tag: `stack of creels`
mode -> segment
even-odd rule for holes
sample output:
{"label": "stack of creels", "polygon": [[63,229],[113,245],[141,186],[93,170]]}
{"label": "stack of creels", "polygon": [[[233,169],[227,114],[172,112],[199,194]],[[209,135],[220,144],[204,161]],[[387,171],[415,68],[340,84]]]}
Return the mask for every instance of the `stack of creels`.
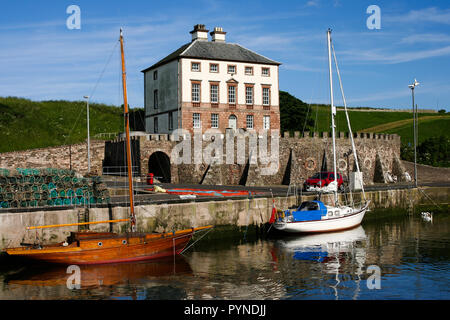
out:
{"label": "stack of creels", "polygon": [[15,208],[38,207],[59,206],[82,205],[109,203],[110,196],[105,184],[101,182],[101,177],[91,177],[87,178],[77,174],[72,170],[49,168],[18,168],[14,170],[0,168],[0,208]]}

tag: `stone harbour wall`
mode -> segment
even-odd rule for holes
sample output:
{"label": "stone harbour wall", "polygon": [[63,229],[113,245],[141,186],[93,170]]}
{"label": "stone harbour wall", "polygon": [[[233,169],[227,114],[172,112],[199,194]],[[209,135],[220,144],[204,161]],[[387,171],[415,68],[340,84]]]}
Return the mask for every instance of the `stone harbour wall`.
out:
{"label": "stone harbour wall", "polygon": [[[88,166],[87,143],[67,145],[53,147],[32,149],[12,152],[0,153],[0,168],[14,169],[19,168],[46,168],[71,169],[84,174],[88,172]],[[90,140],[91,150],[91,172],[95,174],[101,174],[102,166],[102,160],[104,156],[105,142],[101,140]]]}
{"label": "stone harbour wall", "polygon": [[[249,199],[230,199],[218,201],[186,202],[166,204],[145,204],[136,206],[137,228],[139,232],[165,232],[209,225],[242,227],[253,226],[257,228],[263,228],[269,220],[272,212],[272,198],[253,198]],[[82,207],[70,207],[65,209],[45,210],[40,209],[26,210],[10,210],[0,211],[0,251],[8,247],[18,247],[21,242],[32,243],[38,239],[44,243],[51,243],[64,241],[71,231],[77,231],[78,227],[74,226],[27,231],[25,227],[59,224],[80,223],[80,217],[87,217],[90,222],[112,219],[124,219],[129,217],[129,208],[121,205],[110,206],[90,207],[87,215]],[[405,209],[418,204],[433,204],[428,198],[432,198],[435,203],[447,205],[450,188],[443,188],[424,188],[422,192],[417,189],[401,189],[383,190],[366,192],[367,199],[371,201],[369,209],[388,209],[401,208]],[[285,197],[274,197],[276,207],[283,210],[291,207],[302,201],[314,199],[315,195],[308,195],[301,198],[293,196]],[[110,224],[106,223],[89,225],[89,230],[103,232],[126,232],[128,227],[128,222]],[[332,194],[323,195],[322,200],[327,204],[332,203]],[[356,202],[361,199],[361,193],[354,193],[353,197]],[[367,216],[376,215],[376,211],[368,211]],[[344,201],[345,194],[340,194],[340,201]]]}
{"label": "stone harbour wall", "polygon": [[[278,158],[271,158],[272,142],[269,137],[262,147],[268,149],[269,164],[263,162],[260,156],[261,146],[259,139],[257,148],[249,151],[249,140],[248,133],[243,133],[248,136],[242,139],[238,136],[234,138],[234,157],[231,163],[227,157],[227,141],[225,135],[218,135],[218,139],[222,138],[221,147],[214,150],[211,146],[215,143],[208,139],[201,140],[202,150],[201,158],[208,152],[212,154],[212,162],[196,161],[195,157],[199,157],[198,151],[194,149],[194,142],[191,142],[191,154],[190,163],[174,164],[172,152],[173,148],[183,141],[175,141],[175,136],[151,134],[141,138],[140,144],[142,172],[155,172],[161,165],[161,161],[152,161],[150,157],[154,152],[163,152],[170,158],[170,162],[171,182],[178,183],[233,185],[278,185],[301,184],[314,173],[321,170],[325,158],[327,171],[333,171],[332,139],[328,132],[321,133],[315,132],[311,134],[307,132],[301,137],[298,131],[292,136],[285,132],[279,139]],[[354,139],[360,166],[365,184],[371,184],[375,182],[387,183],[391,177],[395,176],[399,182],[408,179],[405,175],[406,170],[400,159],[400,137],[396,135],[365,133],[355,133]],[[356,171],[355,160],[352,152],[351,139],[345,133],[337,133],[336,147],[337,159],[337,170],[348,180],[351,172]],[[238,146],[245,150],[244,157],[239,158]],[[277,169],[270,172],[270,165]],[[250,154],[253,160],[249,161]]]}
{"label": "stone harbour wall", "polygon": [[[278,154],[271,151],[276,150],[270,137],[262,141],[256,135],[257,149],[250,149],[249,144],[251,138],[249,132],[234,133],[233,147],[228,146],[228,130],[225,134],[217,133],[215,142],[200,133],[200,152],[195,148],[196,142],[190,140],[190,154],[185,162],[176,163],[174,150],[181,151],[180,145],[184,140],[176,141],[176,136],[164,134],[147,134],[136,138],[136,160],[140,166],[141,176],[151,172],[163,182],[222,185],[279,185],[300,184],[313,174],[321,169],[325,158],[328,171],[332,171],[332,140],[329,133],[305,132],[303,136],[298,131],[291,136],[286,132],[278,138]],[[404,181],[406,169],[400,158],[400,137],[396,135],[365,133],[355,133],[354,140],[364,181],[367,185],[376,182],[387,183],[390,176],[396,176],[398,181]],[[4,153],[0,153],[0,168],[41,168],[50,167],[68,170],[72,164],[72,169],[82,174],[87,174],[87,145],[83,143],[69,146],[62,146]],[[122,139],[106,142],[97,140],[91,141],[91,173],[101,175],[104,157],[125,159]],[[338,170],[346,180],[355,169],[355,162],[351,147],[351,140],[345,133],[337,133],[336,145]],[[266,147],[269,163],[264,163],[261,153]],[[231,161],[228,156],[231,149],[232,156]],[[245,150],[242,154],[238,149]]]}

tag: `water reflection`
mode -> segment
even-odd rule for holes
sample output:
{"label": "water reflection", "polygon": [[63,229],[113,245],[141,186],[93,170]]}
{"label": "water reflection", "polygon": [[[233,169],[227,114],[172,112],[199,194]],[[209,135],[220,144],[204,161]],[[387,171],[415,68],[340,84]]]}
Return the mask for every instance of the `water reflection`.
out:
{"label": "water reflection", "polygon": [[12,297],[3,297],[3,298],[26,299],[42,299],[42,293],[48,290],[44,287],[49,287],[50,291],[67,296],[75,294],[80,298],[87,298],[94,292],[101,296],[105,293],[102,289],[109,288],[124,288],[106,293],[106,298],[152,299],[157,296],[164,296],[169,292],[172,297],[184,298],[185,294],[173,290],[168,286],[150,286],[136,290],[140,286],[162,278],[176,276],[192,276],[192,269],[183,256],[177,256],[176,259],[168,258],[139,262],[112,264],[79,266],[80,270],[80,290],[72,290],[68,285],[77,283],[70,277],[75,274],[72,270],[68,271],[68,266],[63,266],[40,264],[27,264],[17,272],[8,272],[4,279],[4,283],[11,293],[15,292]]}
{"label": "water reflection", "polygon": [[336,257],[342,252],[351,252],[355,247],[356,242],[361,242],[367,240],[366,234],[362,226],[349,230],[338,232],[308,235],[286,238],[275,241],[275,246],[286,252],[291,252],[294,260],[307,260],[321,262],[325,263],[334,261]]}
{"label": "water reflection", "polygon": [[[219,236],[215,239],[202,241],[203,247],[194,246],[174,262],[172,258],[147,262],[81,267],[81,290],[69,290],[66,285],[69,275],[65,267],[56,267],[15,264],[9,267],[0,262],[0,299],[237,299],[400,299],[448,299],[450,295],[450,218],[449,212],[434,213],[432,222],[423,221],[419,213],[413,214],[402,212],[371,213],[360,227],[346,231],[303,236],[291,236],[279,238],[237,239],[238,235],[231,240]],[[379,266],[381,273],[381,289],[368,289],[367,281],[370,275],[367,270],[370,265]]]}
{"label": "water reflection", "polygon": [[[349,269],[351,269],[351,276],[356,278],[354,282],[356,284],[353,299],[357,299],[360,288],[361,276],[363,275],[366,257],[365,247],[366,247],[368,238],[362,225],[353,229],[337,232],[297,236],[293,236],[275,241],[272,257],[278,262],[280,259],[285,261],[289,257],[294,260],[310,263],[314,262],[319,263],[319,268],[313,265],[302,265],[313,277],[322,278],[324,273],[334,276],[335,283],[329,283],[329,287],[333,290],[335,298],[339,299],[338,287],[341,283],[341,279],[348,274]],[[321,273],[316,275],[314,271],[318,271]]]}

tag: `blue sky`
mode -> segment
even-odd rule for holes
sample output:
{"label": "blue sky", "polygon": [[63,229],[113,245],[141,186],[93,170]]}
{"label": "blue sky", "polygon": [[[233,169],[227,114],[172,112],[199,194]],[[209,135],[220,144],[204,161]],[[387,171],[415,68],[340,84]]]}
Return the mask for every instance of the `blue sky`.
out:
{"label": "blue sky", "polygon": [[[238,43],[267,57],[283,63],[280,68],[280,88],[307,102],[329,103],[326,40],[326,29],[333,28],[333,38],[348,105],[353,106],[411,108],[411,93],[408,86],[416,77],[420,83],[416,91],[416,101],[421,108],[450,110],[450,4],[446,1],[363,1],[327,0],[292,1],[215,1],[211,0],[183,1],[65,1],[3,1],[0,13],[0,96],[19,96],[36,100],[57,99],[82,100],[83,95],[92,95],[94,101],[118,105],[122,104],[118,39],[120,26],[124,28],[129,102],[132,107],[143,107],[143,75],[141,71],[189,41],[193,25],[201,23],[211,30],[220,25],[227,33],[227,41]],[[81,10],[81,29],[69,30],[66,25],[68,5],[77,4]],[[365,22],[370,16],[366,11],[369,5],[378,5],[381,10],[381,29],[369,30]],[[337,86],[335,92],[336,104],[342,105]]]}

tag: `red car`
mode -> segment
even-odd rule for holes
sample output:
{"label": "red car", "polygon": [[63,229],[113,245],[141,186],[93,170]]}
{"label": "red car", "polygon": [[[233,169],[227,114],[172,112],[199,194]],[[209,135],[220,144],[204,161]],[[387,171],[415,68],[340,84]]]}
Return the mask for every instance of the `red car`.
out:
{"label": "red car", "polygon": [[[334,181],[334,172],[317,172],[311,177],[306,180],[304,184],[304,188],[306,191],[308,187],[319,187],[321,188],[327,186],[330,182]],[[338,188],[339,190],[343,190],[344,188],[342,175],[338,173],[337,172],[338,178],[337,180],[338,184]]]}

